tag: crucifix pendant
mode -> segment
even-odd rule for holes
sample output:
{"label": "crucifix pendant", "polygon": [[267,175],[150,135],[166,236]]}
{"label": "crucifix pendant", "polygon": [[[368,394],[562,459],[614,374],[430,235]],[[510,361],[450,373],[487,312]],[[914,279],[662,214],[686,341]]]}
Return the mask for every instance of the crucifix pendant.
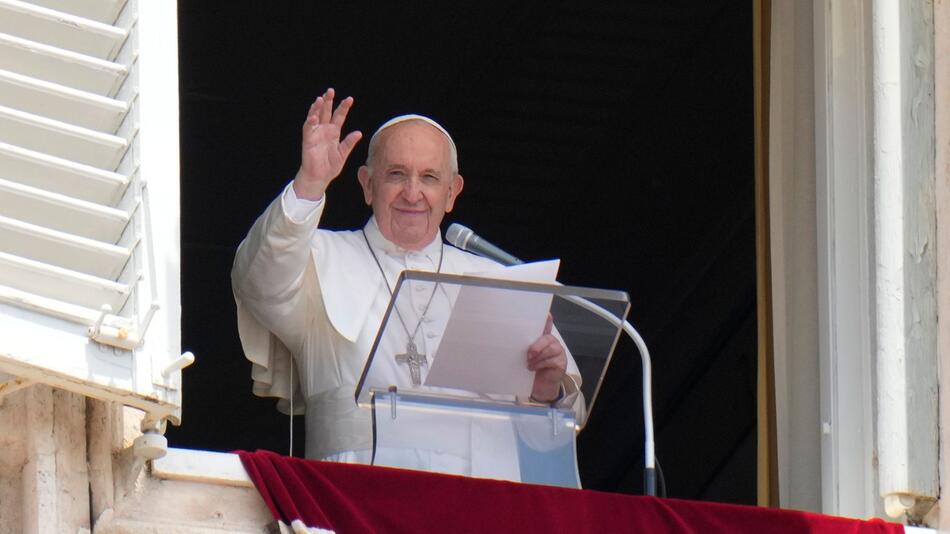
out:
{"label": "crucifix pendant", "polygon": [[415,387],[421,385],[421,365],[427,365],[426,355],[419,352],[414,342],[411,340],[407,343],[406,352],[401,354],[397,354],[395,358],[398,363],[407,363],[409,367],[412,383]]}

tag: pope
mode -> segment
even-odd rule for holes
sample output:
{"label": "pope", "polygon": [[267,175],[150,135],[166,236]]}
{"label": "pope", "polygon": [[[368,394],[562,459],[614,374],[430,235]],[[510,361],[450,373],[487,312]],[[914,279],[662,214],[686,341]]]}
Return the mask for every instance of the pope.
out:
{"label": "pope", "polygon": [[[327,189],[341,175],[344,165],[363,135],[358,130],[343,134],[345,122],[355,100],[348,96],[334,109],[335,92],[331,87],[312,103],[301,131],[301,163],[295,177],[256,222],[238,249],[231,278],[238,309],[239,331],[246,356],[251,360],[255,394],[280,397],[279,409],[306,414],[307,458],[367,463],[372,461],[372,422],[368,411],[357,408],[353,394],[401,271],[407,269],[459,274],[495,270],[499,265],[443,243],[440,227],[445,214],[452,211],[464,187],[454,141],[443,126],[422,115],[404,115],[387,121],[371,136],[366,163],[358,168],[357,177],[372,216],[360,231],[331,231],[319,227],[319,221],[328,200]],[[525,367],[535,372],[531,400],[567,406],[584,403],[578,392],[579,373],[549,321],[525,354]],[[399,313],[399,319],[412,347],[431,354],[447,321],[448,301],[431,288],[427,291],[413,296],[412,313]],[[470,474],[471,462],[464,451],[411,451],[406,451],[406,462],[419,468]],[[410,365],[394,360],[386,363],[395,381],[409,383]]]}

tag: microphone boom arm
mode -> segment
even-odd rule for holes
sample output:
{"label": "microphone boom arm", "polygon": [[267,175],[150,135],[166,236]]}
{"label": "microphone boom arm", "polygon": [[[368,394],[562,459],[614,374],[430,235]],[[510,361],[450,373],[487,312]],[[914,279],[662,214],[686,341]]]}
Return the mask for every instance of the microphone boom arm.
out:
{"label": "microphone boom arm", "polygon": [[642,396],[644,427],[644,482],[645,494],[649,496],[656,496],[655,446],[652,401],[652,366],[649,351],[643,339],[632,325],[626,320],[621,320],[600,306],[586,299],[576,296],[564,296],[565,299],[599,316],[615,326],[619,327],[634,341],[641,356],[642,378]]}

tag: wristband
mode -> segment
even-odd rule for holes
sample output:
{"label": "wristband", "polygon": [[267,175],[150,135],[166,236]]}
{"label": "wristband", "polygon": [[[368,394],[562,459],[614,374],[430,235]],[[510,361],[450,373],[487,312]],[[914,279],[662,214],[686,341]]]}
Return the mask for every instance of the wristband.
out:
{"label": "wristband", "polygon": [[564,398],[565,394],[565,389],[562,382],[558,389],[558,395],[554,399],[545,401],[536,399],[533,395],[529,396],[529,400],[536,403],[543,404],[547,404],[553,407],[560,401]]}

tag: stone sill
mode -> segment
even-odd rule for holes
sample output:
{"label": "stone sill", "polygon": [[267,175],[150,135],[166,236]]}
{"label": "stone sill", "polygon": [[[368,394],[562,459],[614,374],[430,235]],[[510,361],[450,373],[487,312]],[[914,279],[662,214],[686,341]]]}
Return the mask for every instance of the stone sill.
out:
{"label": "stone sill", "polygon": [[258,534],[278,533],[278,527],[265,503],[244,470],[237,454],[170,448],[163,458],[152,461],[150,469],[144,470],[141,460],[133,457],[131,447],[120,460],[114,502],[104,503],[104,509],[94,521],[96,534]]}
{"label": "stone sill", "polygon": [[169,448],[165,456],[151,462],[151,473],[153,477],[165,480],[177,480],[204,483],[204,484],[254,488],[253,482],[248,476],[237,454],[175,448]]}

